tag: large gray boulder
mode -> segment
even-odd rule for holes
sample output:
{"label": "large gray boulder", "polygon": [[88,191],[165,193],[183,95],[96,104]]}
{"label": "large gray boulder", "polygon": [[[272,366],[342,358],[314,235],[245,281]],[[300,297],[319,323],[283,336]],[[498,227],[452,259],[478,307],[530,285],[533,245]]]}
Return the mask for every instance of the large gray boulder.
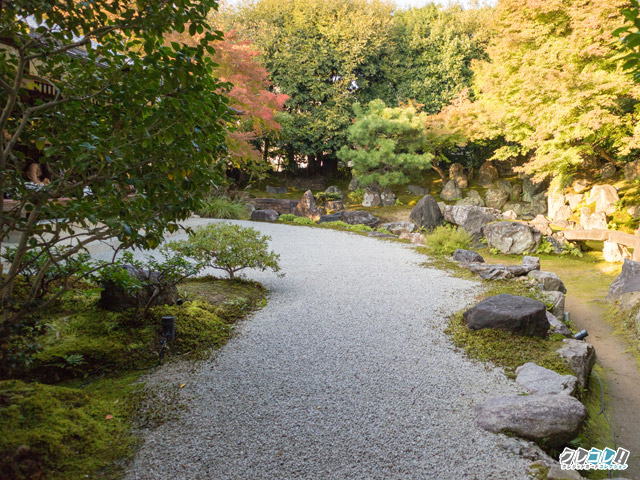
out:
{"label": "large gray boulder", "polygon": [[524,256],[522,261],[522,265],[526,267],[531,267],[532,270],[540,270],[540,259],[539,257],[531,256]]}
{"label": "large gray boulder", "polygon": [[528,202],[534,201],[532,200],[544,191],[546,187],[546,182],[536,182],[534,183],[530,177],[525,177],[523,180],[523,189],[522,200]]}
{"label": "large gray boulder", "polygon": [[442,225],[443,217],[437,202],[431,195],[425,195],[416,205],[411,212],[410,219],[418,228],[424,228],[428,230],[431,230],[436,227]]}
{"label": "large gray boulder", "polygon": [[575,395],[578,379],[572,375],[561,375],[549,369],[539,366],[533,362],[529,362],[517,368],[516,373],[517,375],[516,382],[524,388],[527,393],[534,395],[550,395],[554,394]]}
{"label": "large gray boulder", "polygon": [[324,223],[342,221],[348,224],[353,225],[363,224],[373,228],[377,227],[381,222],[379,218],[366,211],[341,211],[328,215],[324,215],[319,219],[318,223]]}
{"label": "large gray boulder", "polygon": [[282,199],[266,198],[257,198],[249,200],[249,204],[253,205],[256,210],[274,210],[281,214],[292,214],[294,213],[299,202],[295,200]]}
{"label": "large gray boulder", "polygon": [[123,265],[122,269],[126,271],[130,277],[136,279],[142,283],[143,287],[134,292],[108,279],[102,283],[103,290],[100,297],[99,306],[104,309],[118,312],[133,308],[141,308],[146,306],[173,305],[179,300],[179,294],[175,285],[167,286],[163,280],[162,272],[138,269],[131,265]]}
{"label": "large gray boulder", "polygon": [[635,292],[640,292],[640,263],[626,258],[624,261],[620,275],[614,280],[609,289],[608,300],[613,301],[619,300],[621,296],[627,294]]}
{"label": "large gray boulder", "polygon": [[489,328],[506,330],[525,335],[542,337],[546,336],[550,326],[546,316],[546,309],[544,304],[534,299],[506,294],[489,297],[463,313],[463,318],[468,327],[474,330]]}
{"label": "large gray boulder", "polygon": [[482,230],[487,240],[488,247],[495,248],[506,254],[519,254],[535,252],[539,246],[542,236],[540,232],[523,223],[504,221],[488,224]]}
{"label": "large gray boulder", "polygon": [[375,207],[381,205],[381,193],[379,189],[375,186],[371,186],[366,188],[363,197],[362,206],[367,207]]}
{"label": "large gray boulder", "polygon": [[462,191],[456,181],[452,179],[447,182],[444,186],[440,194],[441,198],[446,201],[454,201],[462,198]]}
{"label": "large gray boulder", "polygon": [[488,208],[492,208],[496,209],[501,210],[510,199],[510,194],[511,193],[499,188],[491,188],[486,191],[485,196],[485,203]]}
{"label": "large gray boulder", "polygon": [[499,172],[490,160],[481,165],[478,174],[477,180],[479,185],[483,187],[491,187],[497,181],[499,177]]}
{"label": "large gray boulder", "polygon": [[475,251],[462,249],[456,249],[453,255],[454,260],[460,263],[467,264],[471,264],[484,263],[483,257]]}
{"label": "large gray boulder", "polygon": [[303,195],[295,210],[294,214],[298,216],[305,217],[309,218],[317,222],[321,216],[321,211],[317,206],[313,195],[311,190],[307,190]]}
{"label": "large gray boulder", "polygon": [[500,210],[491,209],[484,207],[461,205],[446,205],[444,208],[444,220],[450,223],[461,227],[474,236],[481,236],[483,227],[498,220],[501,214]]}
{"label": "large gray boulder", "polygon": [[607,215],[610,215],[616,211],[615,203],[621,200],[615,187],[606,183],[605,185],[594,185],[591,190],[589,197],[586,203],[590,205],[595,203],[595,209],[596,213],[603,213]]}
{"label": "large gray boulder", "polygon": [[560,446],[576,437],[581,426],[587,415],[586,409],[582,403],[570,395],[530,395],[528,396],[512,396],[491,398],[485,401],[477,410],[477,422],[480,428],[495,433],[511,433],[521,437],[536,441],[544,441],[549,447]]}
{"label": "large gray boulder", "polygon": [[573,339],[565,339],[563,346],[556,351],[565,361],[576,375],[580,386],[584,388],[588,385],[589,377],[596,359],[596,354],[593,345],[586,342]]}
{"label": "large gray boulder", "polygon": [[391,222],[382,224],[381,227],[389,231],[395,235],[399,235],[403,233],[412,233],[416,230],[416,226],[412,222],[404,221],[398,221],[396,222]]}
{"label": "large gray boulder", "polygon": [[566,294],[567,292],[566,288],[564,284],[560,278],[555,273],[546,271],[541,271],[537,270],[529,273],[528,276],[536,281],[540,286],[541,284],[543,290],[548,291],[558,291]]}
{"label": "large gray boulder", "polygon": [[278,220],[280,216],[277,211],[273,210],[254,210],[251,214],[251,221],[259,221],[274,222]]}

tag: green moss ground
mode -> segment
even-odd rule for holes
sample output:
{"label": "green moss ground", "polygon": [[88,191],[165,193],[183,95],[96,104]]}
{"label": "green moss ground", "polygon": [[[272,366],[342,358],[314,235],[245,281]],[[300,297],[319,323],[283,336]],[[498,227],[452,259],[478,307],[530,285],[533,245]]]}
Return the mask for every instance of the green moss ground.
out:
{"label": "green moss ground", "polygon": [[41,339],[42,348],[29,368],[21,373],[21,379],[3,380],[0,386],[0,478],[15,479],[67,480],[84,478],[99,479],[118,478],[125,461],[135,450],[137,439],[131,432],[134,418],[137,424],[161,421],[165,413],[153,405],[138,380],[141,374],[158,365],[161,327],[160,317],[171,314],[176,316],[176,340],[170,343],[168,357],[203,358],[213,348],[223,345],[233,332],[234,323],[251,311],[265,304],[265,290],[257,283],[205,277],[185,282],[178,287],[189,300],[181,306],[155,307],[145,317],[133,318],[131,312],[113,313],[103,311],[96,305],[100,294],[95,290],[72,293],[48,313],[47,332]]}

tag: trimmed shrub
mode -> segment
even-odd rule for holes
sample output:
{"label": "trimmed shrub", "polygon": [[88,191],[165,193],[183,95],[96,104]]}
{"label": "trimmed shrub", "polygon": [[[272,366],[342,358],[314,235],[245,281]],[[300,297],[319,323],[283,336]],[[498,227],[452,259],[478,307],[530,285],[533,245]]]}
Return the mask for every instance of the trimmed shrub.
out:
{"label": "trimmed shrub", "polygon": [[431,233],[425,236],[425,244],[430,248],[432,252],[441,255],[452,255],[458,249],[468,249],[472,243],[473,237],[465,229],[449,226],[438,226]]}

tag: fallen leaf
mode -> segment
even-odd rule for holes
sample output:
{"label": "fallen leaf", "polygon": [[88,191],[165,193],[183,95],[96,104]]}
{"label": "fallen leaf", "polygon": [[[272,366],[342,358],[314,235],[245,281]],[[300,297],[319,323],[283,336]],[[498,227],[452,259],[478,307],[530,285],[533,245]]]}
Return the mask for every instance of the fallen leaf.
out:
{"label": "fallen leaf", "polygon": [[109,414],[107,415],[106,415],[105,419],[108,420],[110,420],[114,418],[113,415]]}
{"label": "fallen leaf", "polygon": [[179,388],[181,388],[181,389],[185,387],[186,385],[186,383],[182,383],[184,384],[181,384]]}

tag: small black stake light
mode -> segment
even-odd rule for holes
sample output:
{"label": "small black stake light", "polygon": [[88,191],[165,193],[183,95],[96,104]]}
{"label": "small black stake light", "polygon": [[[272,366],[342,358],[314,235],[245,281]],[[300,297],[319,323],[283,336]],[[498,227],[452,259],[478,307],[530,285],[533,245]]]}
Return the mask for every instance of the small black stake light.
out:
{"label": "small black stake light", "polygon": [[588,333],[586,329],[584,329],[574,335],[574,338],[577,340],[582,340],[588,336]]}
{"label": "small black stake light", "polygon": [[163,340],[175,340],[175,316],[162,316],[162,334]]}

